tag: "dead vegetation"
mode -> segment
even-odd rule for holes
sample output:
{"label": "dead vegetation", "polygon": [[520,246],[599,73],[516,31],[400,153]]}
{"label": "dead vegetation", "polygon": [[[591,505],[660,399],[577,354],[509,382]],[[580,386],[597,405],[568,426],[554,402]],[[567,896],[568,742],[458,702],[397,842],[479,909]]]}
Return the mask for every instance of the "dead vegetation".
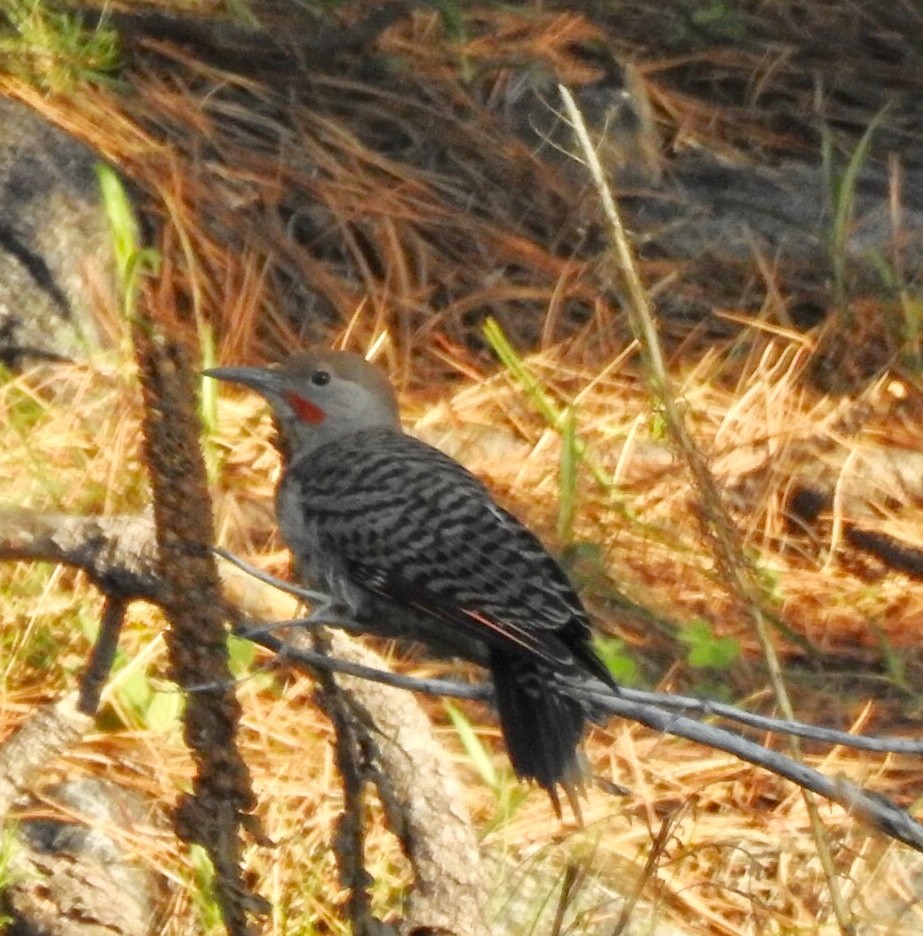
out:
{"label": "dead vegetation", "polygon": [[[576,568],[602,631],[618,637],[637,660],[641,679],[664,688],[724,693],[760,711],[772,707],[757,641],[701,533],[698,504],[682,462],[665,441],[621,307],[592,200],[569,168],[535,159],[494,106],[525,61],[539,59],[578,85],[599,77],[573,47],[601,35],[590,20],[568,12],[484,8],[465,13],[466,35],[452,36],[437,15],[417,9],[377,36],[373,60],[345,45],[314,59],[303,48],[292,73],[237,48],[238,69],[212,63],[196,44],[127,30],[127,87],[48,98],[9,77],[2,87],[97,148],[133,181],[156,228],[164,278],[178,297],[178,328],[195,347],[213,326],[219,357],[230,362],[272,356],[296,344],[331,340],[362,350],[383,337],[381,357],[400,384],[409,425],[485,476],[503,499],[557,548],[589,544]],[[918,283],[911,269],[897,291],[902,317],[895,326],[891,298],[862,293],[810,331],[792,326],[784,271],[756,257],[749,287],[712,317],[662,322],[671,369],[692,430],[760,574],[797,713],[808,720],[866,732],[917,733],[923,588],[911,562],[894,571],[896,549],[918,556],[921,540],[923,388],[907,316]],[[625,894],[640,895],[625,932],[740,933],[836,932],[829,894],[801,796],[777,778],[726,757],[622,723],[593,731],[587,747],[595,773],[631,788],[625,801],[591,790],[584,829],[558,826],[540,795],[521,800],[485,712],[468,709],[495,773],[487,776],[453,730],[440,702],[424,702],[461,776],[495,874],[492,902],[496,932],[552,932],[566,866],[578,867],[564,919],[577,932],[615,932]],[[846,132],[862,133],[888,84],[914,89],[918,51],[894,23],[848,4],[762,6],[745,14],[747,42],[705,44],[701,52],[650,48],[650,9],[617,4],[634,31],[619,30],[617,52],[634,56],[671,149],[694,143],[736,158],[811,152],[815,143],[804,61],[827,73],[825,17],[857,24],[841,36],[850,62],[872,43],[880,66],[830,93],[831,118]],[[245,871],[272,906],[268,932],[344,931],[329,839],[343,797],[331,754],[331,728],[312,705],[312,686],[302,677],[284,672],[241,680],[242,753],[252,775],[260,823],[275,847],[254,843],[244,856]],[[115,351],[86,365],[34,371],[3,385],[0,474],[8,502],[41,509],[109,514],[138,511],[148,500],[138,441],[142,407],[131,367]],[[60,775],[106,773],[166,806],[189,784],[190,768],[170,700],[159,614],[134,605],[98,731],[58,764]],[[31,709],[74,685],[98,608],[82,576],[23,564],[3,569],[4,673],[0,734],[7,736]],[[257,401],[233,396],[221,401],[218,425],[208,442],[219,541],[278,573],[286,567],[270,513],[275,463]],[[883,936],[920,930],[918,856],[866,829],[838,806],[821,806],[836,868],[858,932]],[[499,321],[547,392],[562,404],[575,402],[577,434],[586,447],[571,543],[558,538],[562,436],[541,416],[521,384],[499,373],[479,328],[489,315]],[[194,860],[154,826],[133,848],[174,886],[163,933],[207,932],[210,912],[198,895]],[[919,759],[817,749],[805,760],[914,808],[923,774]],[[410,875],[380,814],[372,816],[367,846],[376,912],[397,912]],[[741,661],[716,672],[689,667],[680,633],[698,618],[741,643]],[[653,300],[694,287],[670,258],[653,256],[641,264]],[[906,171],[918,168],[920,127],[899,108],[883,145],[906,154]],[[428,669],[420,659],[391,647],[399,666]],[[264,11],[275,38],[285,13],[279,7]]]}

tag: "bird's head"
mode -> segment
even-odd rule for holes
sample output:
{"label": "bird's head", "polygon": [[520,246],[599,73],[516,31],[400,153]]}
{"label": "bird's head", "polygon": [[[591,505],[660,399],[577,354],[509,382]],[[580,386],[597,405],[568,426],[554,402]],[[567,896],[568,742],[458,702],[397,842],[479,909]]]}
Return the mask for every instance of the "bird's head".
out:
{"label": "bird's head", "polygon": [[343,435],[369,428],[392,428],[400,432],[399,412],[393,390],[386,376],[376,367],[357,354],[343,351],[310,351],[296,354],[284,361],[267,367],[221,367],[205,370],[206,376],[243,385],[261,394],[269,403],[281,437],[283,451],[291,457],[301,455]]}

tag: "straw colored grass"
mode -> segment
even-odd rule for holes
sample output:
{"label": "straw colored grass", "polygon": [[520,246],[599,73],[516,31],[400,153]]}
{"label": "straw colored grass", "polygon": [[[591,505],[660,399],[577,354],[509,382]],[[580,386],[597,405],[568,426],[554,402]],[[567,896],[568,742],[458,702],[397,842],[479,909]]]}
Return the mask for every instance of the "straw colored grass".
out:
{"label": "straw colored grass", "polygon": [[[230,74],[172,47],[134,51],[126,76],[131,95],[100,89],[63,99],[46,97],[7,77],[2,87],[94,146],[140,186],[146,210],[164,223],[158,248],[184,314],[170,325],[196,341],[210,321],[222,360],[271,358],[296,345],[320,342],[364,350],[373,345],[399,387],[408,429],[445,448],[488,480],[497,496],[557,548],[560,441],[517,384],[498,372],[478,327],[489,314],[500,321],[550,395],[561,404],[576,402],[577,431],[597,472],[582,470],[574,538],[598,547],[599,564],[577,570],[600,630],[617,635],[636,657],[644,680],[665,689],[718,691],[759,710],[772,705],[747,617],[720,577],[685,470],[666,443],[613,295],[578,228],[593,213],[558,170],[533,159],[526,144],[503,132],[490,106],[502,97],[509,73],[483,78],[475,93],[458,83],[458,70],[541,53],[576,81],[593,78],[567,49],[595,31],[580,17],[489,8],[477,13],[463,42],[451,45],[435,16],[419,12],[381,37],[382,50],[413,63],[394,80],[370,84],[339,74],[310,73],[296,90],[274,87],[271,76]],[[879,465],[881,449],[921,455],[922,389],[915,374],[878,366],[874,380],[852,373],[847,396],[817,390],[816,369],[870,346],[894,349],[883,316],[866,315],[866,333],[800,334],[788,328],[778,284],[766,264],[767,303],[759,316],[735,308],[706,323],[665,323],[671,372],[687,405],[687,417],[787,634],[774,635],[798,713],[806,719],[864,731],[918,732],[922,586],[852,547],[844,532],[855,521],[920,547],[922,490],[876,469],[857,476],[856,465]],[[592,730],[586,748],[595,773],[631,789],[625,800],[590,790],[584,830],[557,823],[545,798],[533,792],[511,811],[475,772],[437,699],[424,702],[457,764],[496,881],[491,905],[497,932],[549,932],[568,862],[581,869],[569,918],[574,933],[614,932],[624,895],[639,894],[629,931],[724,935],[836,932],[803,801],[790,785],[731,758],[621,722]],[[115,352],[84,366],[47,368],[0,386],[0,487],[8,504],[68,512],[134,513],[148,502],[139,441],[140,398],[130,365]],[[246,866],[273,907],[267,933],[344,932],[329,841],[342,797],[331,758],[330,729],[312,706],[306,677],[276,672],[242,679],[243,751],[252,772],[263,830],[275,846],[251,845]],[[99,600],[82,575],[15,564],[2,569],[0,738],[37,706],[74,687],[99,611]],[[769,89],[800,101],[799,69],[783,56],[754,61],[747,51],[647,57],[639,66],[672,140],[738,153],[743,140],[796,150],[804,140],[778,132],[757,104]],[[130,679],[145,672],[150,689],[169,696],[159,613],[133,606],[98,732],[54,768],[59,775],[92,773],[130,785],[167,809],[191,778],[176,722],[155,725],[130,699]],[[228,392],[221,397],[213,450],[216,525],[222,544],[273,572],[282,573],[288,561],[275,530],[271,497],[278,466],[265,413],[255,397]],[[839,807],[821,805],[846,897],[868,935],[919,933],[921,868],[917,856],[871,832]],[[173,888],[164,934],[201,932],[193,860],[162,827],[133,832],[132,846]],[[808,748],[807,762],[913,805],[923,778],[918,759]],[[373,810],[368,852],[378,910],[397,914],[410,875],[397,846]],[[742,661],[728,672],[701,673],[688,666],[678,631],[697,617],[741,643]],[[708,64],[730,80],[756,74],[751,108],[680,90],[676,74]],[[829,485],[833,501],[807,529],[790,523],[788,506],[799,483]],[[485,709],[467,708],[505,784],[513,784],[495,725]],[[669,291],[677,269],[654,259],[643,268],[655,298]],[[421,655],[393,646],[395,666],[435,672]],[[649,30],[649,5],[626,5],[630,29]],[[618,42],[642,43],[626,26]],[[626,611],[625,596],[649,612]]]}
{"label": "straw colored grass", "polygon": [[[747,765],[623,723],[592,731],[587,747],[595,772],[631,788],[624,801],[591,790],[584,830],[558,826],[542,796],[534,794],[507,817],[466,761],[437,701],[425,703],[464,778],[470,807],[486,831],[483,850],[498,867],[493,903],[498,924],[523,910],[510,904],[510,893],[532,893],[535,914],[544,898],[554,904],[564,863],[576,859],[589,877],[576,896],[581,931],[596,932],[619,912],[614,895],[629,893],[643,875],[652,840],[664,818],[670,823],[666,844],[641,889],[641,910],[690,933],[825,932],[830,912],[801,799],[790,786]],[[750,338],[764,348],[746,359],[755,369],[729,386],[726,363],[713,382],[704,363],[684,379],[696,433],[725,489],[734,493],[745,539],[773,573],[780,616],[844,670],[878,666],[881,654],[867,624],[871,616],[895,647],[909,641],[919,619],[922,587],[894,574],[869,583],[840,561],[792,547],[777,510],[788,479],[766,468],[766,453],[784,464],[803,440],[825,439],[842,416],[843,402],[808,393],[797,379],[804,348],[754,330]],[[578,536],[599,544],[613,585],[679,624],[703,614],[721,634],[736,634],[750,659],[755,651],[700,542],[687,483],[652,431],[639,381],[627,363],[601,380],[552,349],[527,362],[562,397],[582,395],[578,429],[594,458],[621,477],[617,490],[607,491],[583,478]],[[252,846],[246,862],[274,907],[273,933],[310,918],[338,928],[329,838],[341,799],[330,753],[330,729],[311,706],[311,685],[305,677],[281,674],[272,680],[244,679],[239,689],[244,709],[243,751],[252,770],[264,829],[276,847]],[[131,371],[107,372],[56,368],[57,397],[80,405],[41,408],[25,442],[10,419],[3,419],[3,486],[24,503],[64,510],[86,510],[85,483],[96,478],[110,493],[97,507],[109,513],[137,508],[144,488],[138,457],[138,412],[112,403],[131,394]],[[495,452],[475,460],[502,498],[546,535],[553,536],[558,442],[524,402],[520,389],[497,377],[444,394],[440,406],[405,393],[404,409],[424,437],[476,439],[487,433]],[[8,647],[2,721],[11,729],[34,705],[72,687],[89,642],[74,620],[93,621],[99,602],[77,576],[52,570],[11,567],[3,570]],[[222,396],[215,444],[222,455],[215,490],[218,528],[225,545],[279,572],[284,566],[269,507],[276,464],[265,414],[253,396]],[[92,737],[56,769],[62,774],[90,772],[118,779],[168,807],[190,776],[178,730],[145,726],[120,698],[125,670],[118,671],[104,697],[112,729]],[[916,868],[910,854],[867,830],[838,807],[822,806],[848,897],[861,914],[861,900],[876,907],[908,885],[892,874],[871,877],[881,860]],[[866,730],[885,729],[896,700],[875,702],[875,685],[856,671],[838,692],[795,676],[795,700],[803,716]],[[905,801],[915,797],[921,768],[911,759],[837,751],[809,755],[810,763]],[[176,887],[166,934],[195,929],[188,862],[164,831],[152,830],[134,844]],[[396,908],[409,876],[394,842],[373,815],[369,858],[380,909]],[[138,660],[164,692],[159,614],[138,606],[122,642],[127,661]],[[602,627],[622,634],[641,657],[662,658],[677,647],[661,633],[606,615],[606,596],[587,592]],[[37,374],[6,383],[0,403],[8,409],[42,396],[45,378]],[[759,708],[763,680],[746,667],[727,675],[732,686]],[[495,726],[478,707],[470,711],[500,770],[508,772]],[[49,453],[59,497],[31,478],[34,453]],[[885,408],[849,444],[860,454],[864,437],[881,437]],[[694,672],[667,667],[664,686],[695,684]],[[910,933],[914,926],[896,919],[867,932]],[[54,653],[40,653],[39,630],[54,635]],[[748,481],[760,473],[767,475],[755,490]],[[804,654],[783,642],[793,660]],[[871,880],[881,896],[870,901]]]}

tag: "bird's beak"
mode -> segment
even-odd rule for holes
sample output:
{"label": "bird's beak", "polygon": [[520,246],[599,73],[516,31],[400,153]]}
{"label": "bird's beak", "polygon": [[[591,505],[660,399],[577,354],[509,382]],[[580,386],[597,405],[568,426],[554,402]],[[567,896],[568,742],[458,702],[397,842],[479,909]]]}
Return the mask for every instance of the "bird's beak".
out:
{"label": "bird's beak", "polygon": [[217,367],[202,371],[203,376],[219,380],[240,384],[250,388],[262,394],[269,392],[279,393],[282,389],[282,377],[272,370],[256,367]]}

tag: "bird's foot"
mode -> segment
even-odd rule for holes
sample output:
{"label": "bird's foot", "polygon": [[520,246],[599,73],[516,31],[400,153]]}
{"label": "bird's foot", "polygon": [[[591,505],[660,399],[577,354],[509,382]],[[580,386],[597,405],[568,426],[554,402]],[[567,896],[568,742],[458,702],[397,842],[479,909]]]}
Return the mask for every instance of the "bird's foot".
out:
{"label": "bird's foot", "polygon": [[212,546],[212,552],[254,578],[279,590],[299,598],[317,608],[324,607],[335,604],[335,599],[324,593],[311,590],[269,574],[220,547]]}
{"label": "bird's foot", "polygon": [[358,634],[366,632],[350,616],[346,608],[328,596],[318,595],[320,599],[309,614],[303,617],[263,623],[247,627],[239,627],[234,630],[235,636],[245,639],[251,639],[283,629],[296,628],[311,630],[321,626],[328,626]]}
{"label": "bird's foot", "polygon": [[291,626],[311,628],[321,625],[327,625],[347,630],[359,630],[346,605],[329,595],[314,593],[313,598],[309,599],[312,606],[311,613],[305,617],[293,620]]}

